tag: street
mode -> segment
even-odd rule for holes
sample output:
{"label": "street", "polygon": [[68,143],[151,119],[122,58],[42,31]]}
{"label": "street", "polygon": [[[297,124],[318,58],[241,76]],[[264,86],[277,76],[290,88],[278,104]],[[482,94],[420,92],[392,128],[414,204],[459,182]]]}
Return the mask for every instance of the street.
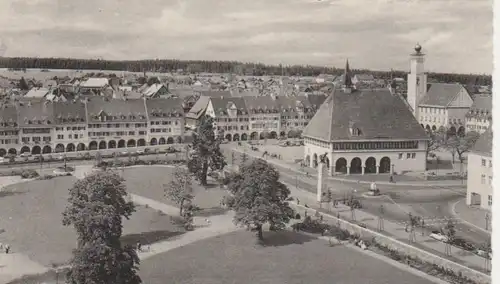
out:
{"label": "street", "polygon": [[[382,195],[375,197],[364,195],[369,191],[370,185],[361,183],[339,181],[335,180],[325,180],[326,187],[331,190],[333,198],[341,199],[353,196],[361,201],[363,211],[376,215],[380,215],[380,208],[383,204],[384,219],[400,223],[403,229],[409,218],[409,212],[414,216],[423,217],[426,234],[433,230],[438,230],[446,225],[449,219],[454,222],[458,236],[475,243],[482,244],[490,239],[490,235],[470,226],[453,216],[451,212],[451,207],[453,203],[464,198],[463,189],[450,187],[422,187],[414,186],[406,188],[398,185],[378,185]],[[299,172],[279,165],[273,164],[280,172],[282,181],[290,185],[316,193],[317,180],[316,176]],[[235,146],[226,144],[223,148],[227,163],[240,164],[240,154],[231,155],[231,149]],[[260,151],[255,153],[248,153],[250,159],[252,154],[262,155]],[[268,158],[269,163],[274,160]]]}

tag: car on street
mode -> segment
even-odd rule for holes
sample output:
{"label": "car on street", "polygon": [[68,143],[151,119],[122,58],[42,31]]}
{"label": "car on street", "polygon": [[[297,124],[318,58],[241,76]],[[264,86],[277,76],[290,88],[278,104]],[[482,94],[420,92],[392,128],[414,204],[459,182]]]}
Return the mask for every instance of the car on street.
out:
{"label": "car on street", "polygon": [[31,153],[29,152],[24,152],[20,154],[20,157],[26,158],[27,157],[31,157]]}
{"label": "car on street", "polygon": [[139,155],[144,155],[145,153],[145,151],[143,150],[137,150],[135,153]]}
{"label": "car on street", "polygon": [[65,155],[61,154],[57,157],[57,160],[63,160],[67,157]]}
{"label": "car on street", "polygon": [[442,242],[446,242],[448,241],[448,237],[441,233],[442,232],[436,231],[432,231],[430,235],[429,236],[429,237]]}

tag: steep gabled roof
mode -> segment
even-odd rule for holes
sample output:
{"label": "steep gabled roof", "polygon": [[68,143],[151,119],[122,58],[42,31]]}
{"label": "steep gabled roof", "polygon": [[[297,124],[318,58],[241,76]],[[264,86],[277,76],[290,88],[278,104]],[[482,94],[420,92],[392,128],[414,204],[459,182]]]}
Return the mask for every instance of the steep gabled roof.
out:
{"label": "steep gabled roof", "polygon": [[434,106],[445,107],[449,106],[456,98],[459,94],[463,87],[462,85],[455,83],[431,83],[427,85],[427,92],[426,94],[419,104],[422,105]]}
{"label": "steep gabled roof", "polygon": [[196,102],[186,115],[187,116],[185,117],[198,119],[206,111],[208,104],[210,100],[210,97],[202,96],[198,98],[198,100]]}
{"label": "steep gabled roof", "polygon": [[88,100],[87,105],[88,122],[96,121],[94,122],[100,122],[100,119],[95,117],[99,115],[102,112],[111,117],[110,122],[116,121],[117,122],[142,122],[146,121],[146,111],[143,99],[111,99],[100,97],[93,97]]}
{"label": "steep gabled roof", "polygon": [[53,102],[54,124],[80,124],[86,122],[86,113],[85,104],[79,101],[77,102],[70,101],[72,102]]}
{"label": "steep gabled roof", "polygon": [[213,108],[216,114],[220,112],[221,111],[226,112],[230,104],[234,104],[238,111],[239,112],[243,111],[248,113],[245,102],[243,98],[235,97],[225,98],[216,97],[212,97],[214,98],[210,98]]}
{"label": "steep gabled roof", "polygon": [[152,119],[157,119],[161,117],[175,116],[180,117],[183,115],[184,111],[182,105],[182,99],[176,98],[157,98],[145,100],[145,102],[149,118]]}
{"label": "steep gabled roof", "polygon": [[[324,141],[353,140],[375,140],[388,139],[392,140],[396,139],[409,140],[427,140],[428,136],[399,96],[395,96],[388,90],[368,90],[354,91],[351,93],[346,93],[341,90],[334,90],[321,106],[305,129],[303,136],[316,138]],[[353,125],[360,130],[361,134],[357,136],[351,136],[350,129]]]}
{"label": "steep gabled roof", "polygon": [[477,154],[491,157],[492,155],[493,139],[493,135],[491,127],[489,128],[482,134],[481,135],[474,145],[470,152]]}

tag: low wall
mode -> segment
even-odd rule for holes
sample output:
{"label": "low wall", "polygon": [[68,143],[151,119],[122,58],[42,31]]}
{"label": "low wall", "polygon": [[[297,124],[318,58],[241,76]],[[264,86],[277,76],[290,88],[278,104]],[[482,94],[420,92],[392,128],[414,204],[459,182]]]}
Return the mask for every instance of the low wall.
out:
{"label": "low wall", "polygon": [[[458,274],[461,273],[462,275],[471,279],[476,283],[485,284],[491,283],[491,277],[486,274],[444,258],[395,239],[369,229],[361,227],[357,225],[342,219],[340,219],[341,228],[346,230],[353,234],[357,234],[364,238],[374,238],[380,244],[384,245],[405,255],[417,258],[423,261],[434,264],[453,271]],[[336,217],[325,213],[319,212],[320,214],[337,222],[340,221]]]}

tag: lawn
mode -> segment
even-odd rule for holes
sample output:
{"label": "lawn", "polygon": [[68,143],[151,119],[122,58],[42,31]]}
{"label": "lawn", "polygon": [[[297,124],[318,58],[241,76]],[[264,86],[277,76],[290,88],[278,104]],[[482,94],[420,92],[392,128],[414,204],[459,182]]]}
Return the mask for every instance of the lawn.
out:
{"label": "lawn", "polygon": [[[149,166],[147,167],[125,168],[123,174],[125,178],[128,192],[142,196],[162,202],[166,204],[178,206],[164,196],[164,184],[168,184],[171,180],[175,168],[171,167]],[[200,186],[198,182],[193,179],[194,203],[202,209],[201,214],[209,215],[212,214],[221,214],[224,212],[220,207],[220,202],[227,193],[224,189],[220,189],[218,185],[210,184],[207,188]]]}
{"label": "lawn", "polygon": [[[70,259],[72,250],[76,244],[76,236],[72,227],[63,227],[62,222],[62,213],[67,203],[67,191],[74,183],[76,179],[72,177],[61,177],[50,180],[29,182],[7,186],[0,197],[0,228],[7,230],[0,235],[0,242],[10,244],[13,252],[18,252],[28,256],[33,260],[43,265],[49,266],[53,263],[58,264],[65,263]],[[138,206],[136,211],[129,220],[124,220],[124,241],[128,243],[136,243],[139,238],[144,243],[152,242],[182,233],[183,230],[172,224],[170,217],[151,209]]]}
{"label": "lawn", "polygon": [[199,284],[250,283],[313,283],[317,284],[326,283],[346,284],[357,283],[370,283],[426,284],[432,282],[396,268],[386,263],[349,248],[342,246],[329,247],[327,242],[292,232],[282,232],[278,233],[266,232],[265,236],[267,245],[263,247],[255,245],[255,239],[254,234],[244,231],[240,231],[194,243],[145,260],[141,263],[140,274],[144,282],[150,284],[164,284],[167,278],[169,283]]}

